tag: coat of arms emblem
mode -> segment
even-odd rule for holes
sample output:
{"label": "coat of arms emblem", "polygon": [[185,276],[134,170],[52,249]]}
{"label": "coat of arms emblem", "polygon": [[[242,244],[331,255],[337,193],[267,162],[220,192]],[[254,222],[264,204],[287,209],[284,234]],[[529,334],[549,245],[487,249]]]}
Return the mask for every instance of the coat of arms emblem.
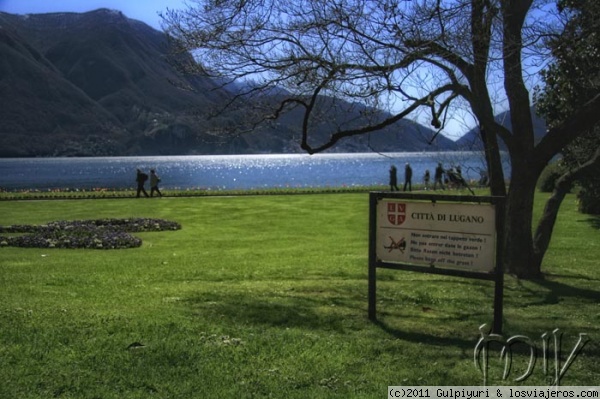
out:
{"label": "coat of arms emblem", "polygon": [[387,204],[387,217],[389,222],[394,225],[401,225],[405,221],[406,217],[406,203],[399,203],[391,202]]}

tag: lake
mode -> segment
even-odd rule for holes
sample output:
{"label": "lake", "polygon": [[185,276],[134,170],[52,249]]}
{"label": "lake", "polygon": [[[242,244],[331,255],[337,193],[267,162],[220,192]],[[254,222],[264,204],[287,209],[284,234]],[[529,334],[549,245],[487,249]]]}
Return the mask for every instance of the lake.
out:
{"label": "lake", "polygon": [[[160,187],[166,189],[182,189],[229,190],[241,189],[351,187],[381,185],[388,185],[388,170],[392,164],[397,166],[399,186],[404,180],[404,165],[409,162],[413,170],[413,184],[421,183],[426,169],[433,173],[437,163],[442,162],[445,168],[460,164],[466,180],[480,180],[480,171],[486,168],[482,153],[476,152],[429,152],[425,153],[402,153],[318,154],[314,155],[302,154],[238,155],[214,156],[161,156],[127,157],[59,158],[32,158],[0,159],[0,189],[7,190],[102,189],[126,189],[135,187],[136,167],[148,172],[153,167],[161,178]],[[510,167],[506,165],[506,175],[508,179]]]}

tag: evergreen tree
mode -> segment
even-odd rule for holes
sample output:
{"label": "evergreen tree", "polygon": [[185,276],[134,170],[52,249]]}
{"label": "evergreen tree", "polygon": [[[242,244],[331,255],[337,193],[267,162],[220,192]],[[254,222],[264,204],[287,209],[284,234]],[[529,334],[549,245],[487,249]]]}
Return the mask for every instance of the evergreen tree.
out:
{"label": "evergreen tree", "polygon": [[[597,95],[600,91],[600,3],[593,0],[563,0],[558,3],[559,11],[566,16],[567,20],[563,34],[548,41],[555,61],[542,75],[546,85],[542,93],[538,96],[537,103],[538,111],[545,116],[549,127],[559,123],[572,115],[587,101]],[[563,163],[580,186],[579,196],[581,212],[600,214],[600,162],[594,159],[595,152],[600,146],[600,126],[595,125],[563,149]],[[580,167],[591,160],[591,164],[585,168]]]}

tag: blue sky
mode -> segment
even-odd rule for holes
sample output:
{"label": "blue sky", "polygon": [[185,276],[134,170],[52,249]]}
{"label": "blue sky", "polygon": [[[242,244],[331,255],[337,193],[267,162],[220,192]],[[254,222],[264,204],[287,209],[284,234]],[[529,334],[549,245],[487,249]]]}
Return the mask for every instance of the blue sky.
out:
{"label": "blue sky", "polygon": [[152,26],[157,29],[160,29],[160,21],[159,12],[164,11],[168,8],[172,9],[183,8],[185,0],[0,0],[0,11],[16,14],[59,12],[84,12],[94,10],[100,8],[107,8],[121,11],[128,17],[142,21]]}

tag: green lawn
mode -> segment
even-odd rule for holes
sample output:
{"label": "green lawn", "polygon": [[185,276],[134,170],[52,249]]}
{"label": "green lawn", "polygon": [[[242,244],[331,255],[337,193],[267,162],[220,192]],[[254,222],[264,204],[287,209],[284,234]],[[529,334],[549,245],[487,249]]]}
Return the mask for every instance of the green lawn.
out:
{"label": "green lawn", "polygon": [[[37,224],[57,220],[139,217],[163,218],[181,223],[181,231],[136,233],[144,240],[141,248],[114,250],[0,248],[0,398],[223,398],[227,397],[320,398],[339,397],[384,398],[388,385],[481,385],[483,380],[472,359],[481,323],[491,324],[493,289],[492,282],[389,270],[378,271],[378,324],[367,320],[368,195],[364,193],[136,199],[0,201],[0,225]],[[600,370],[600,219],[577,214],[575,200],[571,195],[565,200],[544,269],[548,277],[542,281],[519,281],[507,275],[505,286],[504,335],[529,335],[541,350],[541,334],[559,328],[563,333],[561,358],[564,363],[581,333],[587,333],[591,339],[562,378],[561,385],[598,385]],[[511,380],[524,372],[530,351],[516,347],[510,379],[503,382],[499,350],[493,350],[488,385],[546,385],[554,372],[553,350],[547,376],[543,373],[541,353],[531,378],[519,384]]]}

